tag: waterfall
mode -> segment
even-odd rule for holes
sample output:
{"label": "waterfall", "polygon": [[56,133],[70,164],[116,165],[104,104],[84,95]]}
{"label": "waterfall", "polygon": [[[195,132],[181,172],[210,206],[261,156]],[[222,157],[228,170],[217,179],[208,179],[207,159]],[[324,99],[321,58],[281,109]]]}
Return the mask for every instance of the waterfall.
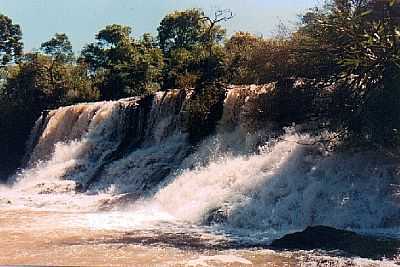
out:
{"label": "waterfall", "polygon": [[67,107],[63,107],[48,113],[47,116],[42,116],[36,125],[40,125],[44,121],[45,126],[35,128],[32,134],[30,145],[34,145],[33,149],[28,147],[28,151],[32,151],[29,156],[27,162],[28,167],[14,177],[14,180],[18,181],[20,185],[33,185],[37,182],[56,181],[63,179],[75,181],[80,184],[85,184],[88,179],[112,152],[116,150],[122,139],[124,132],[126,118],[123,116],[126,112],[121,111],[131,108],[135,108],[136,101],[136,100],[81,104]]}
{"label": "waterfall", "polygon": [[300,229],[310,225],[320,224],[353,229],[371,229],[400,227],[400,171],[397,162],[387,157],[372,153],[360,153],[328,152],[314,142],[318,137],[298,132],[293,128],[287,128],[285,133],[276,130],[276,125],[266,120],[265,93],[274,89],[274,84],[262,86],[233,86],[229,88],[222,117],[217,126],[217,133],[207,138],[194,147],[188,140],[185,111],[191,97],[190,90],[171,90],[144,97],[94,103],[86,103],[60,108],[43,114],[36,123],[28,144],[25,168],[11,178],[11,190],[33,194],[50,194],[54,198],[60,194],[71,194],[75,197],[129,195],[129,211],[146,208],[150,212],[158,210],[175,220],[199,224],[219,223],[234,228],[264,230]]}
{"label": "waterfall", "polygon": [[132,150],[123,157],[110,163],[104,170],[98,183],[94,184],[91,189],[96,191],[101,190],[110,190],[114,193],[133,193],[140,195],[162,182],[162,180],[178,168],[181,162],[187,155],[191,148],[187,141],[187,135],[185,127],[184,109],[191,94],[183,90],[170,90],[172,91],[157,93],[154,97],[146,124],[142,143],[137,148]]}
{"label": "waterfall", "polygon": [[[75,182],[77,187],[85,191],[92,187],[96,190],[105,189],[119,182],[119,192],[128,192],[132,190],[132,180],[143,178],[142,185],[138,185],[137,191],[161,181],[163,177],[168,175],[173,166],[173,161],[179,162],[185,155],[188,148],[184,127],[183,109],[189,95],[185,90],[169,90],[171,91],[157,93],[153,96],[124,99],[117,101],[90,103],[84,103],[72,106],[62,107],[44,114],[37,121],[27,145],[26,166],[22,171],[13,177],[11,181],[21,186],[30,187],[43,183],[66,180]],[[165,153],[153,156],[156,150],[162,152],[165,147]]]}
{"label": "waterfall", "polygon": [[310,225],[327,225],[340,228],[359,229],[373,229],[399,226],[400,220],[399,190],[398,183],[400,177],[397,173],[397,181],[393,173],[396,163],[389,164],[372,153],[349,155],[344,154],[334,155],[325,155],[319,146],[311,145],[313,138],[307,135],[299,135],[289,131],[281,140],[266,145],[257,152],[249,155],[238,155],[226,154],[215,159],[208,164],[194,169],[186,169],[150,199],[147,204],[160,210],[166,211],[177,219],[197,223],[221,222],[231,227],[266,231],[270,229],[280,230],[295,229],[303,229]]}

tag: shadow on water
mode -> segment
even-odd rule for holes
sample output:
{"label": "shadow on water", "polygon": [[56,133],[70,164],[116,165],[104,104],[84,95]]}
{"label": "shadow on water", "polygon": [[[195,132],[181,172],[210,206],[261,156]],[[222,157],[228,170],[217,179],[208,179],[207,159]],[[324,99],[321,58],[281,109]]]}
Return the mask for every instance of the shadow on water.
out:
{"label": "shadow on water", "polygon": [[167,247],[186,251],[199,252],[247,249],[253,250],[266,249],[281,253],[282,252],[308,252],[311,254],[318,252],[319,255],[336,256],[342,256],[347,258],[358,257],[376,260],[388,259],[395,260],[399,257],[400,240],[359,235],[355,233],[323,226],[308,227],[305,231],[287,235],[282,238],[276,240],[270,245],[261,242],[257,243],[244,243],[239,239],[224,238],[222,234],[219,239],[199,233],[182,231],[171,232],[158,230],[139,230],[126,232],[118,235],[106,236],[100,239],[88,239],[76,241],[61,241],[61,245],[66,246],[82,245],[82,243],[93,246],[102,245],[118,245],[122,247],[130,245],[137,245],[151,247],[158,247],[163,248]]}
{"label": "shadow on water", "polygon": [[[137,245],[159,247],[169,247],[189,251],[193,251],[220,250],[262,248],[270,248],[270,246],[258,244],[245,244],[224,238],[216,239],[211,237],[207,237],[200,233],[190,232],[170,232],[155,230],[138,230],[136,231],[130,231],[116,237],[107,237],[100,239],[86,239],[84,242],[91,245],[116,244],[120,244],[121,246],[128,245]],[[62,245],[81,245],[83,241],[63,241]]]}

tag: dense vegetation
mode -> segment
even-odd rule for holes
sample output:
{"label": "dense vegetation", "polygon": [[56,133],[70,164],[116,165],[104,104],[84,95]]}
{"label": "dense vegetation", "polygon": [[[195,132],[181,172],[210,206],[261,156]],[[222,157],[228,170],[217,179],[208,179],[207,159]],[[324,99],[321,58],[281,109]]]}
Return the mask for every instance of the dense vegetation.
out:
{"label": "dense vegetation", "polygon": [[323,7],[311,9],[302,16],[298,26],[292,33],[284,29],[276,37],[264,38],[245,32],[237,32],[228,39],[220,22],[234,18],[229,10],[217,11],[212,17],[206,16],[202,10],[194,9],[173,12],[161,20],[156,38],[147,33],[139,38],[134,38],[130,27],[122,25],[109,25],[95,34],[95,41],[85,46],[80,55],[75,55],[67,35],[60,33],[42,44],[38,51],[23,54],[22,31],[8,16],[0,15],[0,146],[2,151],[0,161],[4,171],[9,171],[16,167],[24,149],[24,143],[35,120],[43,110],[84,101],[106,100],[146,94],[171,88],[195,88],[195,96],[189,108],[189,123],[206,127],[192,127],[194,140],[208,133],[197,129],[211,129],[220,112],[219,103],[223,97],[225,84],[252,84],[275,83],[275,89],[265,95],[265,114],[281,126],[296,122],[316,121],[321,128],[336,131],[345,143],[350,140],[359,144],[396,148],[400,143],[400,46],[400,2],[395,0],[330,0]]}

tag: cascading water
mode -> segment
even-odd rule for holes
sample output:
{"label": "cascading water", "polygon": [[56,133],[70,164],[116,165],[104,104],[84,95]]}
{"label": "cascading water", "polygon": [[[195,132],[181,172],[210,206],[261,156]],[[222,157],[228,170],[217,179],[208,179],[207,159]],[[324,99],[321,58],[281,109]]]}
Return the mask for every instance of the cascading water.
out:
{"label": "cascading water", "polygon": [[311,141],[309,137],[292,134],[286,134],[285,139],[252,155],[224,156],[214,160],[206,166],[184,171],[156,194],[150,202],[160,206],[178,219],[199,222],[207,220],[211,210],[222,212],[225,217],[224,223],[230,226],[247,229],[270,230],[268,229],[285,230],[302,229],[309,225],[328,225],[341,228],[360,229],[368,229],[398,226],[400,221],[399,204],[396,200],[398,185],[390,172],[395,165],[382,167],[384,163],[372,155],[321,155],[317,148],[303,144]]}
{"label": "cascading water", "polygon": [[183,112],[189,96],[184,90],[180,91],[176,90],[163,93],[157,93],[154,97],[148,116],[141,144],[128,153],[123,157],[110,163],[104,170],[97,183],[92,186],[91,190],[110,190],[114,193],[133,193],[140,195],[156,186],[167,176],[179,167],[179,165],[189,152],[190,147],[187,141],[187,135],[185,131],[184,122],[185,118]]}
{"label": "cascading water", "polygon": [[121,115],[123,109],[127,107],[130,102],[105,102],[90,104],[82,104],[68,107],[64,107],[49,113],[46,117],[46,125],[41,132],[35,128],[34,135],[38,134],[40,136],[31,138],[37,140],[28,161],[27,168],[12,178],[17,181],[17,185],[25,185],[39,182],[56,181],[69,178],[74,181],[84,184],[97,168],[112,151],[116,150],[122,137],[124,119]]}
{"label": "cascading water", "polygon": [[[290,128],[280,137],[272,130],[275,126],[260,121],[260,95],[273,89],[273,85],[259,87],[231,87],[225,101],[223,115],[217,127],[217,133],[194,147],[188,141],[188,135],[185,125],[185,108],[192,94],[184,90],[172,90],[141,98],[133,98],[116,101],[82,104],[57,109],[42,115],[36,124],[28,144],[25,168],[10,179],[10,185],[1,189],[3,198],[21,206],[45,209],[84,209],[93,212],[105,208],[130,214],[127,221],[118,216],[118,226],[122,222],[136,227],[143,221],[148,228],[150,221],[165,221],[184,224],[213,225],[219,229],[243,231],[257,233],[254,242],[271,240],[288,232],[319,224],[362,231],[396,233],[400,223],[400,170],[397,162],[383,156],[370,153],[339,153],[327,152],[315,142],[315,138]],[[111,222],[102,217],[102,223]]]}

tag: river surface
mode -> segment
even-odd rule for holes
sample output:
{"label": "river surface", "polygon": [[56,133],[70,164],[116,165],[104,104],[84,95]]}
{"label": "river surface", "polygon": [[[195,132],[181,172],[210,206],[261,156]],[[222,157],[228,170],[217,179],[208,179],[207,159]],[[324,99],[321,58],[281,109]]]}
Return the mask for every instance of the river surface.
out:
{"label": "river surface", "polygon": [[379,262],[365,259],[340,257],[323,251],[274,251],[267,248],[253,247],[238,244],[228,235],[224,235],[214,229],[188,225],[173,224],[165,222],[150,222],[144,225],[142,217],[139,223],[135,221],[135,215],[123,212],[63,212],[26,209],[2,209],[0,215],[0,265],[82,266],[395,266],[394,262]]}

